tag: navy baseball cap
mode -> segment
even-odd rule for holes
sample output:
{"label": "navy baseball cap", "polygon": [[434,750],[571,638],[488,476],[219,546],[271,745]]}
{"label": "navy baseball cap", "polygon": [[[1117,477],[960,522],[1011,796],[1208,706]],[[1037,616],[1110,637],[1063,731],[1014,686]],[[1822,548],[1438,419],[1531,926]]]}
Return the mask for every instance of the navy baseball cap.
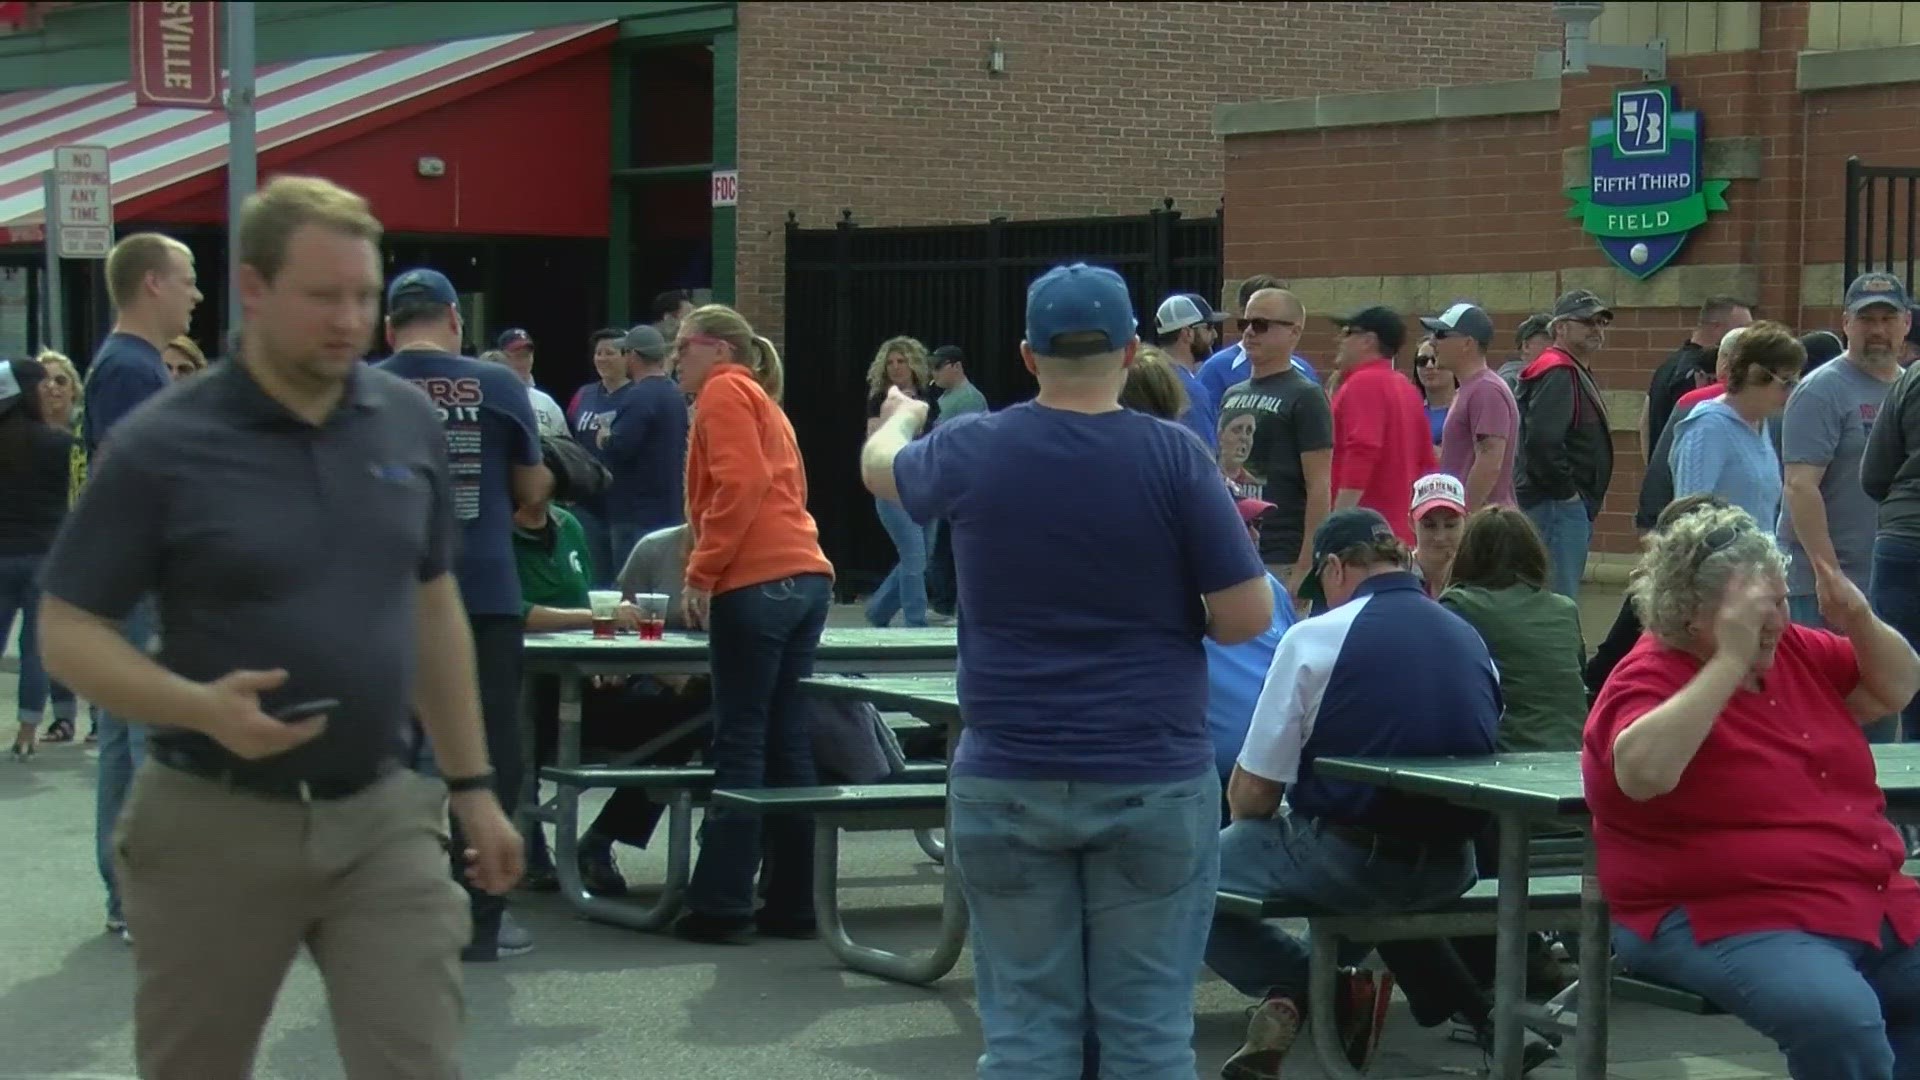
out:
{"label": "navy baseball cap", "polygon": [[495,348],[504,351],[520,347],[533,348],[534,342],[530,335],[525,329],[514,328],[501,332],[496,341]]}
{"label": "navy baseball cap", "polygon": [[[1068,359],[1086,357],[1119,351],[1135,338],[1137,322],[1125,280],[1112,269],[1077,263],[1055,267],[1034,281],[1028,289],[1025,339],[1038,355]],[[1063,344],[1060,338],[1087,334],[1087,339]]]}
{"label": "navy baseball cap", "polygon": [[1204,296],[1196,293],[1181,294],[1193,301],[1197,309],[1203,315],[1203,320],[1210,325],[1222,325],[1226,320],[1226,313],[1215,310]]}
{"label": "navy baseball cap", "polygon": [[1886,271],[1870,271],[1855,278],[1846,291],[1844,304],[1847,315],[1856,315],[1868,307],[1878,304],[1884,304],[1898,311],[1905,311],[1911,308],[1912,303],[1906,288],[1898,276]]}
{"label": "navy baseball cap", "polygon": [[1394,533],[1383,515],[1370,508],[1355,506],[1332,511],[1322,521],[1312,537],[1312,567],[1302,580],[1297,593],[1299,599],[1324,603],[1324,589],[1320,580],[1321,569],[1328,557],[1357,546],[1393,537]]}
{"label": "navy baseball cap", "polygon": [[416,268],[404,272],[393,279],[389,285],[386,296],[388,308],[403,300],[420,300],[450,305],[458,305],[458,297],[449,280],[440,272],[425,268]]}

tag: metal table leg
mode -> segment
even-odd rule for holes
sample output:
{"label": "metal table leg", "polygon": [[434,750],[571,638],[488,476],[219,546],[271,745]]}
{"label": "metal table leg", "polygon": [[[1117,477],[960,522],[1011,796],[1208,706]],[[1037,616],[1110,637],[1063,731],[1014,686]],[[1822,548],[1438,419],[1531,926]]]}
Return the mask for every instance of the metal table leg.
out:
{"label": "metal table leg", "polygon": [[968,912],[955,874],[943,874],[943,897],[940,941],[931,953],[923,956],[910,956],[856,943],[848,935],[838,903],[838,854],[841,826],[820,815],[815,815],[814,898],[820,932],[829,950],[850,969],[898,981],[922,985],[938,980],[952,969],[965,945]]}
{"label": "metal table leg", "polygon": [[1499,840],[1498,892],[1496,910],[1496,956],[1494,1010],[1494,1051],[1491,1075],[1496,1080],[1519,1080],[1523,1073],[1523,1010],[1526,1004],[1526,919],[1528,903],[1528,820],[1514,813],[1503,813],[1498,816]]}
{"label": "metal table leg", "polygon": [[919,829],[914,834],[916,841],[924,853],[935,863],[944,865],[946,848],[943,830]]}
{"label": "metal table leg", "polygon": [[1575,1076],[1581,1080],[1606,1080],[1607,1075],[1611,972],[1610,928],[1607,907],[1600,893],[1597,875],[1595,846],[1590,828],[1586,840],[1581,899],[1579,981],[1575,1043]]}
{"label": "metal table leg", "polygon": [[[668,806],[668,837],[666,881],[660,894],[648,905],[632,899],[594,896],[587,891],[579,873],[578,854],[580,789],[560,783],[555,798],[555,862],[562,893],[575,911],[589,919],[644,930],[661,928],[680,912],[688,879],[691,847],[692,793],[675,791]],[[569,675],[561,677],[556,758],[562,767],[578,766],[581,757],[583,676]]]}
{"label": "metal table leg", "polygon": [[1309,1032],[1321,1070],[1332,1080],[1361,1080],[1362,1074],[1353,1069],[1340,1042],[1336,1003],[1339,935],[1317,930],[1309,927],[1310,963],[1309,988]]}

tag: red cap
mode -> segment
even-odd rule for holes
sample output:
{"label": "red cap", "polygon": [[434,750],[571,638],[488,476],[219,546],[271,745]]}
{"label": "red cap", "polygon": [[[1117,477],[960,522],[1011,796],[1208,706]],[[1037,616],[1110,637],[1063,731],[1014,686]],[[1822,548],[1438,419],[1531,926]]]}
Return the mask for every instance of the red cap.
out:
{"label": "red cap", "polygon": [[1244,523],[1251,523],[1264,513],[1275,508],[1275,504],[1254,498],[1240,498],[1236,500],[1236,505]]}

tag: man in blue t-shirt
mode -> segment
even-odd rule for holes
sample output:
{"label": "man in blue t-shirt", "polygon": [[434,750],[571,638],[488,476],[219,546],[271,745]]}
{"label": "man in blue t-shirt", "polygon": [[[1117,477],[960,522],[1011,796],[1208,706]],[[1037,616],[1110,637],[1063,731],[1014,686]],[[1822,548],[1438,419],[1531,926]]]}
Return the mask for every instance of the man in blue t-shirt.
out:
{"label": "man in blue t-shirt", "polygon": [[1112,1076],[1192,1076],[1192,986],[1213,907],[1219,791],[1206,719],[1207,675],[1203,636],[1228,644],[1252,639],[1269,626],[1273,599],[1261,564],[1214,462],[1192,435],[1175,424],[1119,407],[1118,397],[1139,344],[1126,283],[1112,270],[1079,264],[1052,269],[1029,287],[1024,359],[1041,387],[1036,399],[998,412],[951,418],[917,441],[928,407],[893,391],[862,454],[862,477],[876,496],[898,500],[916,521],[946,520],[952,528],[960,598],[959,695],[968,720],[953,762],[951,849],[971,913],[985,1051],[982,1080],[1080,1075],[1083,1047],[1094,1038]]}
{"label": "man in blue t-shirt", "polygon": [[1218,395],[1206,389],[1196,374],[1206,349],[1212,340],[1211,310],[1202,310],[1191,296],[1176,293],[1162,302],[1156,312],[1155,329],[1159,346],[1171,359],[1188,397],[1188,409],[1178,418],[1180,423],[1196,433],[1210,449],[1217,446]]}
{"label": "man in blue t-shirt", "polygon": [[[386,336],[394,354],[379,366],[419,387],[437,407],[445,433],[455,516],[462,530],[454,571],[472,631],[483,718],[498,800],[508,816],[514,814],[523,782],[519,713],[524,616],[512,539],[514,506],[544,502],[552,491],[552,476],[544,464],[537,424],[526,386],[509,368],[458,355],[463,329],[456,294],[447,278],[431,269],[412,269],[394,278],[387,291]],[[462,959],[485,962],[530,950],[531,937],[506,919],[505,900],[469,886],[474,931]],[[454,837],[453,876],[465,885],[464,841]]]}
{"label": "man in blue t-shirt", "polygon": [[680,524],[684,519],[684,478],[689,419],[686,398],[666,373],[667,343],[655,327],[643,323],[631,329],[620,343],[630,381],[608,402],[613,415],[594,432],[595,449],[612,477],[601,504],[610,529],[613,566],[623,566],[637,541],[650,532]]}
{"label": "man in blue t-shirt", "polygon": [[[114,245],[105,264],[108,292],[116,314],[114,326],[93,357],[86,374],[81,414],[82,438],[89,458],[97,457],[112,429],[144,402],[167,387],[172,380],[161,354],[168,342],[188,332],[193,311],[201,300],[192,250],[171,237],[149,232],[129,235]],[[112,835],[144,748],[145,728],[96,709],[93,721],[99,749],[96,825],[97,868],[107,889],[107,930],[125,937],[126,928],[112,865]],[[149,646],[155,627],[155,611],[144,601],[131,610],[122,627],[127,640],[143,650]]]}
{"label": "man in blue t-shirt", "polygon": [[[1330,513],[1312,536],[1310,586],[1318,588],[1331,610],[1292,626],[1277,649],[1227,789],[1232,822],[1221,837],[1221,889],[1245,895],[1289,898],[1317,908],[1354,913],[1406,911],[1459,896],[1475,881],[1474,839],[1486,825],[1484,815],[1446,803],[1317,776],[1313,764],[1322,757],[1490,756],[1503,706],[1498,676],[1486,646],[1471,625],[1428,598],[1410,569],[1410,553],[1378,511],[1354,506]],[[1276,1077],[1306,1013],[1309,955],[1305,944],[1271,922],[1226,915],[1216,918],[1206,963],[1240,991],[1258,999],[1244,1044],[1223,1070],[1230,1077]],[[1382,942],[1379,952],[1407,994],[1416,1021],[1429,1027],[1461,1014],[1485,1047],[1492,1049],[1491,1004],[1445,940]],[[1376,1046],[1392,984],[1365,971],[1343,971],[1337,998],[1347,1015],[1338,1037],[1353,1067],[1364,1070]],[[1528,1069],[1552,1055],[1552,1046],[1530,1034],[1526,1054]],[[1357,964],[1367,949],[1348,949],[1345,961]]]}
{"label": "man in blue t-shirt", "polygon": [[[1236,339],[1210,356],[1200,368],[1198,378],[1216,402],[1222,401],[1228,389],[1251,378],[1252,371],[1241,340]],[[1243,312],[1254,294],[1265,289],[1285,289],[1284,283],[1271,275],[1256,274],[1243,281],[1238,288],[1238,312]],[[1293,355],[1291,359],[1294,366],[1309,381],[1317,385],[1320,381],[1314,368],[1304,357]]]}

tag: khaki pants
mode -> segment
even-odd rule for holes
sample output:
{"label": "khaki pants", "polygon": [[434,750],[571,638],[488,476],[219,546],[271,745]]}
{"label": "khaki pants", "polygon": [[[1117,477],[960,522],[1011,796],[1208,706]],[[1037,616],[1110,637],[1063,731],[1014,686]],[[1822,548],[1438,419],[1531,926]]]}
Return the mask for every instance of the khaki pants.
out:
{"label": "khaki pants", "polygon": [[306,803],[266,800],[149,760],[137,774],[115,838],[115,863],[137,963],[135,1051],[142,1080],[244,1080],[251,1075],[260,1036],[285,975],[303,943],[322,973],[346,1075],[351,1080],[455,1080],[463,998],[459,953],[472,932],[466,897],[446,872],[447,811],[444,785],[409,772],[396,772],[346,800]]}

